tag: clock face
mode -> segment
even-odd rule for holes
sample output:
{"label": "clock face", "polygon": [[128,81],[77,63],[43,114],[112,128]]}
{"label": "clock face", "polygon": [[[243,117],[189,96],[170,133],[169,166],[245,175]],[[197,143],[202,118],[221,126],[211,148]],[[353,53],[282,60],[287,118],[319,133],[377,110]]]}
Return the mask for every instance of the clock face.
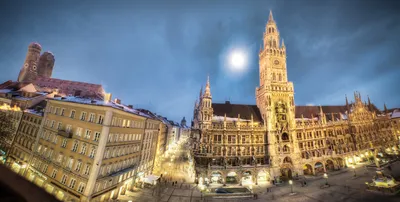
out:
{"label": "clock face", "polygon": [[33,70],[35,70],[37,69],[36,65],[33,65],[32,69],[33,67]]}
{"label": "clock face", "polygon": [[25,63],[24,66],[24,68],[28,68],[29,64],[28,66],[28,63]]}
{"label": "clock face", "polygon": [[274,65],[279,65],[279,60],[275,60],[274,63]]}

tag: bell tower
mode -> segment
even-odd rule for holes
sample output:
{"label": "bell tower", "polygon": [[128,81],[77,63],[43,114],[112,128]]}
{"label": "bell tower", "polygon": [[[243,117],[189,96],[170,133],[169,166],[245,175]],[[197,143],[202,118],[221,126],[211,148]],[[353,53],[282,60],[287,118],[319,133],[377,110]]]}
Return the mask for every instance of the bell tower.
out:
{"label": "bell tower", "polygon": [[210,88],[210,84],[209,77],[207,77],[207,81],[206,86],[204,92],[204,94],[200,94],[201,98],[200,107],[200,128],[205,129],[210,127],[212,122],[213,111],[212,104],[212,98]]}
{"label": "bell tower", "polygon": [[266,125],[268,145],[268,154],[270,159],[271,175],[276,176],[284,176],[289,178],[296,174],[303,175],[303,170],[300,163],[301,157],[296,137],[295,126],[296,128],[295,117],[294,88],[293,83],[288,81],[287,77],[286,58],[286,48],[283,41],[280,43],[280,35],[271,11],[269,17],[263,37],[263,47],[259,54],[259,72],[260,86],[256,88],[256,102]]}
{"label": "bell tower", "polygon": [[28,52],[23,66],[20,71],[18,78],[18,82],[29,82],[34,81],[37,77],[38,73],[37,71],[40,54],[42,48],[41,48],[40,44],[36,43],[31,43],[28,48]]}

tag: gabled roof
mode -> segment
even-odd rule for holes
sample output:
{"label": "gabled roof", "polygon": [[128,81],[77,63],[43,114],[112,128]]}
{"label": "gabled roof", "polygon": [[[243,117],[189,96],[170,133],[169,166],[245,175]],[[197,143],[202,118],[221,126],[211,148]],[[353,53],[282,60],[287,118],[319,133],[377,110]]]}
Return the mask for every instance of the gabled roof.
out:
{"label": "gabled roof", "polygon": [[102,86],[102,85],[83,82],[74,81],[58,79],[54,78],[39,77],[32,83],[43,90],[47,89],[51,90],[58,89],[60,93],[62,93],[66,95],[66,96],[73,95],[75,96],[75,93],[79,91],[82,95],[81,96],[92,98],[96,98],[103,99],[104,90]]}
{"label": "gabled roof", "polygon": [[227,101],[228,102],[222,103],[213,103],[212,106],[214,113],[215,116],[222,116],[222,117],[226,115],[227,117],[236,118],[238,117],[238,114],[240,114],[240,118],[243,119],[251,120],[251,115],[253,115],[253,121],[258,122],[262,122],[262,117],[258,108],[256,105],[231,104],[231,103]]}

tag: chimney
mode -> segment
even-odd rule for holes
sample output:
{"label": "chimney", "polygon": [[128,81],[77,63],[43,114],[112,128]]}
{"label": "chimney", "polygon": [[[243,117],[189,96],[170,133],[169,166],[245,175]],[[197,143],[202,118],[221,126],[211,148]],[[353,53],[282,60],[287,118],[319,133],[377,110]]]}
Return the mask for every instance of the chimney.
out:
{"label": "chimney", "polygon": [[127,106],[129,109],[133,109],[133,105],[129,105]]}
{"label": "chimney", "polygon": [[110,102],[112,98],[112,94],[110,93],[105,93],[105,94],[104,98],[105,102]]}
{"label": "chimney", "polygon": [[115,98],[114,102],[118,104],[121,104],[121,100],[117,98]]}

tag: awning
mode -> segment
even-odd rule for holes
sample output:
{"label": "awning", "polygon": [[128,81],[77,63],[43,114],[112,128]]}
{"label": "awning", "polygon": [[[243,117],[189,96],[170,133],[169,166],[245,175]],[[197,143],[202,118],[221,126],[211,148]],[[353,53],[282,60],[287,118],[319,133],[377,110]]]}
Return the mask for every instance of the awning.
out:
{"label": "awning", "polygon": [[152,184],[160,178],[161,177],[153,175],[150,175],[146,176],[143,180],[144,182]]}

